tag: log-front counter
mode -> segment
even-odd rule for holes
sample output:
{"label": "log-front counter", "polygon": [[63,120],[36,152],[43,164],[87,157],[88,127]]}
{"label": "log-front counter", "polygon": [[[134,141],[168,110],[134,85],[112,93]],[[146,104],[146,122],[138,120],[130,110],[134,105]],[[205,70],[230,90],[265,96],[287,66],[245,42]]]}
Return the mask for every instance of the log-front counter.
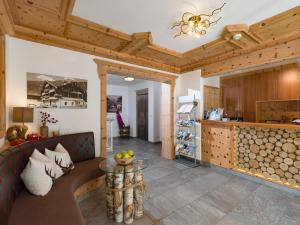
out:
{"label": "log-front counter", "polygon": [[254,176],[294,188],[300,190],[300,125],[284,124],[253,123],[249,122],[227,122],[219,121],[201,120],[201,142],[202,160],[221,167]]}

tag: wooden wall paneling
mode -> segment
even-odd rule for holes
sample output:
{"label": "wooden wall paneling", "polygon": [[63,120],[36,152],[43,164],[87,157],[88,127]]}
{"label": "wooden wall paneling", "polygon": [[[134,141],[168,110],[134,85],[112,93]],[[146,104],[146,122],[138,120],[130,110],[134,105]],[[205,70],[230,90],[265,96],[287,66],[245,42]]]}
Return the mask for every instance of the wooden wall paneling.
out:
{"label": "wooden wall paneling", "polygon": [[[255,103],[258,101],[290,100],[299,99],[300,94],[299,87],[300,83],[299,74],[300,68],[295,64],[290,64],[288,65],[280,66],[273,68],[265,69],[221,78],[221,104],[225,111],[230,116],[235,116],[236,111],[240,110],[244,120],[252,122],[261,120],[260,118],[256,118],[255,113],[257,104]],[[290,117],[294,114],[295,110],[292,110]],[[286,109],[282,111],[288,112]]]}
{"label": "wooden wall paneling", "polygon": [[257,99],[257,95],[256,88],[255,88],[257,84],[256,80],[256,76],[250,75],[251,76],[243,76],[239,78],[242,79],[242,86],[241,88],[242,96],[240,100],[242,103],[241,115],[245,121],[255,121],[255,108],[256,110],[255,100]]}
{"label": "wooden wall paneling", "polygon": [[233,79],[226,79],[220,78],[221,83],[220,88],[221,86],[221,105],[224,109],[224,113],[225,113],[229,114],[227,115],[233,117],[242,116],[243,104],[243,91],[242,93],[243,87],[243,81],[241,78]]}
{"label": "wooden wall paneling", "polygon": [[212,109],[212,108],[216,108],[220,107],[220,88],[209,86],[204,86],[204,111],[208,111]]}
{"label": "wooden wall paneling", "polygon": [[5,36],[2,35],[0,38],[0,138],[4,137],[6,132],[6,105],[5,100],[6,96],[5,79]]}
{"label": "wooden wall paneling", "polygon": [[292,66],[291,68],[288,68],[284,70],[278,71],[278,99],[281,100],[293,99],[297,99],[299,98],[300,88],[299,90],[300,85],[300,81],[298,75],[298,73],[300,69],[296,66]]}

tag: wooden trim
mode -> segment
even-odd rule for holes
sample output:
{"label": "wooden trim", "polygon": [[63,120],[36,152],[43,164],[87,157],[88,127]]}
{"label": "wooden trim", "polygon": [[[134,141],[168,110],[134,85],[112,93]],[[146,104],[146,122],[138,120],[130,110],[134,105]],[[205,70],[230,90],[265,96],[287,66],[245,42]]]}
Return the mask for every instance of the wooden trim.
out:
{"label": "wooden trim", "polygon": [[106,66],[107,70],[112,73],[117,75],[128,76],[136,76],[143,79],[149,80],[153,80],[158,81],[164,83],[168,83],[168,84],[177,78],[177,76],[165,73],[150,70],[122,64],[110,62],[103,60],[98,59],[94,59],[94,60],[98,65],[102,65]]}
{"label": "wooden trim", "polygon": [[6,84],[5,73],[5,36],[2,35],[0,38],[0,138],[5,137],[6,133],[6,87],[5,82]]}
{"label": "wooden trim", "polygon": [[135,67],[122,64],[114,63],[98,59],[94,59],[94,60],[98,67],[98,73],[101,83],[101,144],[101,157],[106,157],[106,106],[107,106],[106,97],[107,86],[106,83],[107,74],[109,73],[122,76],[124,75],[128,75],[144,79],[156,81],[168,84],[170,85],[170,131],[169,135],[167,139],[170,141],[170,145],[169,152],[163,152],[163,157],[170,159],[175,159],[174,138],[174,99],[175,81],[177,76],[167,74],[159,72],[149,70]]}
{"label": "wooden trim", "polygon": [[266,128],[270,128],[287,129],[291,129],[300,130],[300,125],[286,124],[277,124],[263,123],[245,122],[237,122],[231,121],[233,122],[228,121],[228,122],[219,121],[205,120],[200,120],[200,123],[203,124],[221,126],[237,126],[235,127],[242,126],[255,127]]}
{"label": "wooden trim", "polygon": [[98,72],[101,84],[100,83],[101,91],[100,89],[101,101],[101,125],[100,123],[101,131],[101,157],[106,158],[106,154],[107,132],[106,134],[107,124],[106,120],[107,114],[107,69],[105,65],[100,65],[102,66],[98,66]]}
{"label": "wooden trim", "polygon": [[170,155],[170,158],[168,159],[175,159],[175,154],[174,137],[174,123],[175,123],[174,118],[174,114],[175,106],[174,108],[175,95],[174,97],[175,91],[175,80],[173,80],[170,84],[170,135],[169,133],[170,139],[170,147],[171,151],[169,155]]}
{"label": "wooden trim", "polygon": [[105,181],[105,177],[104,175],[102,176],[89,181],[77,188],[73,194],[76,199],[84,195],[85,194],[103,186]]}

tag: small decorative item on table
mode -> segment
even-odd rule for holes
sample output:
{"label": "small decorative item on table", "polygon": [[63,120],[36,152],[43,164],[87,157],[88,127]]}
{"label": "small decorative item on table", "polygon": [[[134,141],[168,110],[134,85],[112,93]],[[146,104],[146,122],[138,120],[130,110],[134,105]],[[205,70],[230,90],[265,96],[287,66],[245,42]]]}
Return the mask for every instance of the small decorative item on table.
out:
{"label": "small decorative item on table", "polygon": [[[117,153],[115,156],[116,165],[99,165],[100,169],[105,170],[106,172],[106,197],[107,215],[109,219],[113,219],[117,222],[123,222],[126,224],[132,224],[134,219],[142,218],[144,211],[145,183],[144,181],[142,171],[144,169],[148,166],[147,160],[134,160],[130,161],[126,159],[130,155],[133,160],[135,158],[133,150],[130,150],[126,152]],[[125,157],[126,162],[122,161],[122,157]]]}
{"label": "small decorative item on table", "polygon": [[49,118],[52,116],[48,113],[40,111],[42,112],[40,112],[41,116],[41,120],[42,126],[40,128],[40,133],[42,137],[48,137],[49,131],[49,127],[48,129],[47,123],[52,123],[54,124],[58,122],[59,121],[54,118]]}

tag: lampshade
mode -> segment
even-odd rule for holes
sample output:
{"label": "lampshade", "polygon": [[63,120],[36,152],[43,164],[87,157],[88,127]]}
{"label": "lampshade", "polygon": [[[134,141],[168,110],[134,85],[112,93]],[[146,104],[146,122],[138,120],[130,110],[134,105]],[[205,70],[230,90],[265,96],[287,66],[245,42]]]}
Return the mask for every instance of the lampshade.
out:
{"label": "lampshade", "polygon": [[13,110],[13,122],[20,123],[18,122],[27,123],[33,122],[33,108],[25,107],[14,107]]}

